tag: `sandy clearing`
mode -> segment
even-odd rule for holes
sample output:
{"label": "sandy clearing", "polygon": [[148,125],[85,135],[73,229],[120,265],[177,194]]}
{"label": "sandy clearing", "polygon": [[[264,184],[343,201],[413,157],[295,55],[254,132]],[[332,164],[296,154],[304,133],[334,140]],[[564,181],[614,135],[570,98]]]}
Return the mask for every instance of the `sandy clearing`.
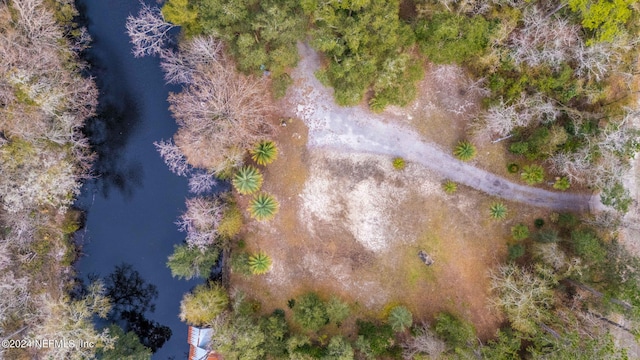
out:
{"label": "sandy clearing", "polygon": [[592,195],[554,192],[513,183],[501,177],[458,160],[432,143],[426,142],[413,130],[386,122],[385,117],[394,116],[390,113],[374,114],[362,107],[340,107],[333,101],[331,89],[325,87],[315,78],[314,73],[320,66],[320,60],[318,54],[306,44],[298,44],[301,62],[291,75],[296,83],[289,98],[291,109],[295,109],[294,115],[304,120],[309,129],[308,147],[331,149],[342,152],[360,152],[402,157],[409,161],[415,162],[439,173],[444,177],[494,196],[539,207],[547,208],[557,211],[595,211],[603,209],[598,195]]}

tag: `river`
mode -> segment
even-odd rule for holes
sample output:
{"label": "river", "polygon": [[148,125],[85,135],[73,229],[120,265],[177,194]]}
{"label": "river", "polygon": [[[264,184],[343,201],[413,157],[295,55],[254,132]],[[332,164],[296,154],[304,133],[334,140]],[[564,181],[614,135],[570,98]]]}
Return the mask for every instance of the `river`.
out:
{"label": "river", "polygon": [[153,141],[170,138],[176,130],[176,125],[168,110],[167,98],[169,91],[179,91],[177,87],[165,86],[158,59],[154,58],[135,59],[131,54],[131,47],[125,29],[125,19],[130,14],[136,14],[140,6],[139,0],[77,0],[77,5],[87,24],[94,43],[87,55],[92,67],[91,71],[100,89],[100,116],[88,122],[87,132],[99,157],[95,165],[96,179],[86,183],[76,205],[87,212],[85,228],[78,233],[84,243],[83,253],[76,267],[82,279],[92,273],[102,277],[112,272],[116,266],[124,262],[132,265],[146,281],[157,287],[158,295],[155,301],[156,312],[144,314],[150,319],[170,327],[173,335],[155,355],[152,359],[185,359],[188,351],[187,338],[187,326],[178,320],[179,304],[183,294],[199,282],[173,279],[165,264],[174,247],[184,239],[184,235],[178,232],[174,222],[184,209],[184,201],[187,196],[187,179],[176,176],[169,171],[154,148]]}

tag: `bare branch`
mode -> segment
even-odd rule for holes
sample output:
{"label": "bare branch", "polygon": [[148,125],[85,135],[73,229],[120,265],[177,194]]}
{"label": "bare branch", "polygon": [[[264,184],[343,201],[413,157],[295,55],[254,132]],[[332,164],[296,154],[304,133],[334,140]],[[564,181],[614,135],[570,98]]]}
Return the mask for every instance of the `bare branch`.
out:
{"label": "bare branch", "polygon": [[214,174],[198,171],[200,172],[196,172],[190,176],[188,186],[189,184],[189,191],[193,193],[198,194],[208,192],[215,186],[218,185]]}
{"label": "bare branch", "polygon": [[153,143],[163,159],[165,163],[169,168],[172,172],[179,176],[185,176],[190,170],[189,166],[184,155],[178,147],[170,140],[166,141],[162,140],[161,141]]}
{"label": "bare branch", "polygon": [[189,246],[198,248],[204,251],[205,248],[215,242],[218,234],[217,229],[223,215],[225,204],[217,198],[192,198],[186,200],[186,211],[181,215],[176,223],[180,231],[187,232],[186,241]]}
{"label": "bare branch", "polygon": [[132,52],[135,58],[150,55],[160,54],[165,44],[168,40],[168,33],[174,26],[164,20],[163,16],[159,8],[155,7],[151,7],[145,3],[141,3],[141,8],[136,17],[129,15],[126,21],[126,27],[130,40],[133,45]]}
{"label": "bare branch", "polygon": [[415,331],[414,335],[407,338],[406,341],[401,344],[403,351],[402,355],[404,360],[414,359],[419,354],[428,355],[432,358],[439,358],[440,355],[447,350],[446,344],[431,330],[428,324],[422,323]]}
{"label": "bare branch", "polygon": [[212,170],[227,162],[235,153],[245,151],[262,138],[272,133],[275,129],[267,117],[271,109],[264,80],[238,74],[232,64],[224,62],[199,65],[193,75],[192,83],[180,93],[169,95],[170,108],[180,127],[175,137],[176,144],[182,151],[191,165]]}
{"label": "bare branch", "polygon": [[560,19],[550,18],[535,6],[526,10],[523,18],[524,26],[513,33],[511,37],[509,46],[511,50],[511,55],[516,64],[526,63],[530,66],[537,66],[545,63],[557,69],[564,62],[571,58],[573,49],[577,47],[582,43],[579,36],[580,30],[579,26],[570,24],[566,19]]}

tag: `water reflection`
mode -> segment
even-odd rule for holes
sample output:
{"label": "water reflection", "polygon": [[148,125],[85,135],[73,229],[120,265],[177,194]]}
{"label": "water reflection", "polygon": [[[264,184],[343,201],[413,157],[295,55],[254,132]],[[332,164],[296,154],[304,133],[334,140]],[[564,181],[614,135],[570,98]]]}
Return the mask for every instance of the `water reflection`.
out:
{"label": "water reflection", "polygon": [[137,106],[131,98],[126,96],[120,105],[108,104],[102,107],[97,116],[89,120],[85,127],[85,133],[89,138],[93,149],[97,155],[97,160],[94,165],[94,172],[97,177],[95,183],[106,199],[110,190],[114,187],[122,193],[125,198],[130,199],[135,189],[142,185],[143,167],[140,161],[126,158],[124,150],[139,121],[139,114]]}
{"label": "water reflection", "polygon": [[[113,272],[106,276],[102,280],[105,286],[105,295],[111,300],[112,308],[107,319],[109,323],[113,323],[119,326],[126,332],[132,331],[136,334],[142,344],[153,352],[157,351],[164,343],[170,339],[172,332],[169,327],[147,318],[145,314],[155,312],[155,301],[158,296],[157,287],[153,284],[147,283],[140,274],[131,264],[123,263],[116,266]],[[98,275],[92,274],[88,276],[89,282],[99,280]]]}

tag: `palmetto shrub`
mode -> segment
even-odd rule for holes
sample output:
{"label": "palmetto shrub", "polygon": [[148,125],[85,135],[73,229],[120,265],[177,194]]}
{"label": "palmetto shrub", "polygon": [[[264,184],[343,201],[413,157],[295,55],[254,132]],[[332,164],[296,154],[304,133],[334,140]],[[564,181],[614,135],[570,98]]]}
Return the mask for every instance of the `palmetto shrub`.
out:
{"label": "palmetto shrub", "polygon": [[528,226],[524,224],[520,223],[512,227],[511,226],[511,231],[513,239],[517,241],[520,241],[528,238],[530,234]]}
{"label": "palmetto shrub", "polygon": [[261,193],[254,196],[254,198],[250,201],[249,206],[249,212],[251,216],[255,219],[259,221],[263,221],[272,219],[278,211],[279,205],[277,201],[273,196],[267,193]]}
{"label": "palmetto shrub", "polygon": [[259,165],[267,165],[271,163],[277,159],[278,151],[274,141],[262,141],[256,144],[254,148],[250,150],[251,158]]}
{"label": "palmetto shrub", "polygon": [[499,220],[506,218],[507,212],[507,208],[504,204],[499,202],[494,202],[490,207],[490,217],[494,219]]}
{"label": "palmetto shrub", "polygon": [[443,190],[448,194],[454,194],[457,190],[457,183],[453,182],[455,181],[447,180],[443,185]]}
{"label": "palmetto shrub", "polygon": [[406,166],[406,161],[401,157],[397,157],[393,159],[393,167],[397,170],[401,170],[405,168]]}
{"label": "palmetto shrub", "polygon": [[570,188],[570,182],[567,177],[562,177],[554,182],[553,188],[559,190],[564,191]]}
{"label": "palmetto shrub", "polygon": [[257,253],[250,256],[248,261],[249,267],[252,273],[256,275],[264,274],[264,273],[268,272],[271,266],[272,262],[271,258],[267,254],[262,251]]}
{"label": "palmetto shrub", "polygon": [[403,332],[412,325],[413,321],[412,313],[404,306],[396,306],[390,311],[388,319],[389,324],[395,332]]}
{"label": "palmetto shrub", "polygon": [[233,178],[232,183],[236,190],[241,194],[251,194],[261,189],[263,179],[262,175],[258,169],[252,166],[244,166],[235,174]]}
{"label": "palmetto shrub", "polygon": [[529,166],[524,166],[521,175],[521,177],[527,184],[532,185],[540,183],[544,181],[544,170],[541,166],[537,165],[531,165]]}
{"label": "palmetto shrub", "polygon": [[468,161],[473,159],[476,155],[477,151],[475,146],[468,141],[460,141],[454,150],[454,155],[459,159],[463,161]]}

